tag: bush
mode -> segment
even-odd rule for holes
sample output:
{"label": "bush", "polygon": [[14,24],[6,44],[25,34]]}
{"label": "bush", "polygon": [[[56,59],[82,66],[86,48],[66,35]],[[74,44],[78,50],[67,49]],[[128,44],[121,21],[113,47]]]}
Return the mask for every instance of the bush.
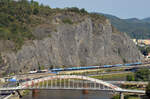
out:
{"label": "bush", "polygon": [[75,7],[71,7],[73,8],[67,8],[67,11],[76,12],[76,13],[80,13],[80,12],[79,8]]}
{"label": "bush", "polygon": [[128,75],[126,79],[128,80],[126,81],[149,81],[150,79],[150,70],[145,68],[144,68],[142,69],[141,69],[137,71],[136,71],[134,75]]}
{"label": "bush", "polygon": [[147,57],[148,53],[150,53],[150,46],[146,46],[142,47],[138,46],[138,48],[145,57],[146,55]]}
{"label": "bush", "polygon": [[33,11],[33,14],[37,15],[39,12],[39,11],[36,7]]}
{"label": "bush", "polygon": [[80,9],[76,7],[71,7],[73,8],[67,8],[67,11],[69,11],[77,13],[88,13],[84,8]]}
{"label": "bush", "polygon": [[126,77],[127,81],[135,81],[135,79],[134,75],[127,75],[127,79]]}
{"label": "bush", "polygon": [[146,97],[147,95],[150,99],[150,82],[149,82],[146,88]]}
{"label": "bush", "polygon": [[120,99],[120,95],[116,95],[111,99]]}
{"label": "bush", "polygon": [[79,11],[82,13],[89,13],[83,8]]}
{"label": "bush", "polygon": [[0,52],[0,64],[4,63],[3,62],[3,60]]}
{"label": "bush", "polygon": [[145,68],[144,68],[142,69],[141,69],[135,72],[135,80],[138,81],[149,81],[150,75],[150,70]]}
{"label": "bush", "polygon": [[61,21],[65,24],[72,24],[74,23],[70,20],[72,19],[66,18],[65,18]]}

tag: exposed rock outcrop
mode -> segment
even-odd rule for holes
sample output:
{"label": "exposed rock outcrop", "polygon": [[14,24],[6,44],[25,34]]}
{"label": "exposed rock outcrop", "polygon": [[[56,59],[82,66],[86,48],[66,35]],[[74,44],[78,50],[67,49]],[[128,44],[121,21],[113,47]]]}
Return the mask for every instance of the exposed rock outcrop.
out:
{"label": "exposed rock outcrop", "polygon": [[[52,19],[52,20],[47,19],[47,22],[44,23],[33,28],[33,35],[40,39],[38,39],[27,41],[25,43],[22,47],[21,49],[16,52],[1,49],[1,70],[9,72],[14,72],[25,71],[33,69],[39,68],[39,66],[51,67],[52,66],[56,67],[67,66],[84,66],[93,65],[112,64],[116,64],[126,62],[126,63],[130,62],[134,62],[141,61],[142,57],[136,46],[125,33],[115,32],[112,30],[112,26],[109,21],[108,19],[104,20],[103,19],[104,23],[98,20],[93,20],[90,16],[86,17],[69,15],[57,14]],[[61,20],[67,17],[68,19],[68,15],[71,20],[74,23],[62,23],[62,21]],[[8,48],[5,44],[3,46]],[[0,42],[3,44],[5,43]]]}

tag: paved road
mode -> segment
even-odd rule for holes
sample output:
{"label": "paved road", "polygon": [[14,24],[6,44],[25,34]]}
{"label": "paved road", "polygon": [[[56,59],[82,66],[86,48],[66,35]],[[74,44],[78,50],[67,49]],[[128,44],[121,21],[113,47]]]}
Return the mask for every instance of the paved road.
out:
{"label": "paved road", "polygon": [[108,75],[119,74],[132,73],[129,71],[118,71],[116,72],[110,72],[102,73],[94,75],[85,75],[88,76],[99,76]]}

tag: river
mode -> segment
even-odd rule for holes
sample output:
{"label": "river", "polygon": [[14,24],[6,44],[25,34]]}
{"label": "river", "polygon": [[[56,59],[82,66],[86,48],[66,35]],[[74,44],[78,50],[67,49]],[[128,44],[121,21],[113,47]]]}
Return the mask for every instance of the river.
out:
{"label": "river", "polygon": [[82,91],[65,90],[54,90],[52,91],[48,90],[44,90],[46,91],[41,91],[36,94],[37,95],[32,95],[32,92],[22,98],[25,99],[111,99],[112,95],[111,93],[107,93],[98,91],[89,91],[88,94],[83,94]]}

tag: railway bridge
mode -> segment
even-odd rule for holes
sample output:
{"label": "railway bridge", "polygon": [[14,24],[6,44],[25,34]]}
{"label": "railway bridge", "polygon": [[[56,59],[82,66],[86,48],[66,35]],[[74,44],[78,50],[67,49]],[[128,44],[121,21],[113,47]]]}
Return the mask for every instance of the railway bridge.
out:
{"label": "railway bridge", "polygon": [[121,97],[121,99],[124,99],[124,95],[122,94],[126,93],[143,94],[145,94],[145,91],[141,90],[133,90],[123,89],[117,86],[104,81],[92,78],[86,76],[70,75],[58,75],[54,76],[49,76],[41,78],[33,79],[35,80],[27,81],[22,83],[21,82],[19,86],[15,87],[10,87],[0,88],[0,91],[17,91],[20,96],[19,90],[84,90],[82,91],[90,90],[105,91],[113,93],[120,93]]}

